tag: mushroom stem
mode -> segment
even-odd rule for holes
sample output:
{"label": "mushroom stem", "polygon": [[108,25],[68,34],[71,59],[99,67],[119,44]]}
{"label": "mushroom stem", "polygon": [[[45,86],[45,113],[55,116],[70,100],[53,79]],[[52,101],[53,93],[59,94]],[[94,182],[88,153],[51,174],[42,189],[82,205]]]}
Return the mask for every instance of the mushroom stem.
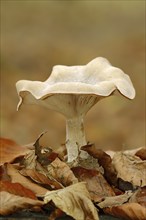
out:
{"label": "mushroom stem", "polygon": [[[85,137],[84,127],[83,122],[83,116],[77,116],[79,117],[70,118],[66,120],[66,145],[68,158],[68,162],[72,162],[73,160],[77,159],[78,156],[80,151],[81,146],[86,145],[87,143]],[[88,155],[85,151],[81,151],[80,157],[83,158],[87,158],[87,154]]]}

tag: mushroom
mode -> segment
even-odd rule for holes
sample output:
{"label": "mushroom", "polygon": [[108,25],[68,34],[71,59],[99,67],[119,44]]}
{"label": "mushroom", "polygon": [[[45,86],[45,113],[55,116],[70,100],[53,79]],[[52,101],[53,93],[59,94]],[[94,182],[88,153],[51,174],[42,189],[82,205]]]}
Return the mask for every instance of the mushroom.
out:
{"label": "mushroom", "polygon": [[17,91],[20,98],[17,110],[21,107],[23,103],[28,104],[36,104],[41,105],[50,109],[58,112],[62,114],[66,117],[66,146],[67,150],[68,162],[72,162],[78,158],[78,156],[83,159],[89,157],[85,151],[80,150],[81,146],[85,145],[87,144],[85,136],[84,127],[83,121],[84,117],[89,110],[93,106],[101,99],[108,96],[112,95],[115,90],[117,90],[124,96],[132,100],[135,96],[135,91],[131,81],[128,75],[127,75],[120,69],[112,66],[107,59],[101,57],[97,57],[90,62],[86,65],[74,66],[70,66],[58,65],[54,66],[51,74],[47,80],[43,82],[37,81],[20,80],[16,84]]}

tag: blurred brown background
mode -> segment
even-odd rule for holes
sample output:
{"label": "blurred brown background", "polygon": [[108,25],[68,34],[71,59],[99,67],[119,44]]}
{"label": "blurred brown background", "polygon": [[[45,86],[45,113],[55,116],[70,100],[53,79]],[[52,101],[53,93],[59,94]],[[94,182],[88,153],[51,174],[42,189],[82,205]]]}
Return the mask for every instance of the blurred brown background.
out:
{"label": "blurred brown background", "polygon": [[46,80],[51,72],[53,65],[59,64],[70,65],[76,65],[85,64],[94,58],[100,56],[106,57],[112,64],[124,70],[130,76],[137,93],[135,100],[130,101],[120,96],[114,96],[103,100],[90,110],[85,119],[85,127],[88,141],[95,143],[104,149],[122,149],[138,147],[145,145],[145,51],[144,47],[145,27],[145,1],[131,0],[123,1],[57,1],[29,0],[27,1],[1,0],[1,136],[13,139],[21,144],[27,144],[34,141],[42,131],[48,130],[48,133],[43,137],[42,141],[44,145],[56,147],[65,142],[65,121],[63,116],[58,113],[52,111],[38,106],[24,106],[18,113],[16,109],[18,98],[16,93],[15,84],[19,79],[38,80],[42,81]]}

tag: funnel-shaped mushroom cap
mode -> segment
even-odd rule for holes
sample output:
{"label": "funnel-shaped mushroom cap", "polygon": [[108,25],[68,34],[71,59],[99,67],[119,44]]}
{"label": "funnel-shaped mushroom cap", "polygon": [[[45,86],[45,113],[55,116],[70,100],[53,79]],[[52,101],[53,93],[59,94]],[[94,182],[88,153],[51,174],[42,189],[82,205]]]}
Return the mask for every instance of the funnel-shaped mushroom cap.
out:
{"label": "funnel-shaped mushroom cap", "polygon": [[17,91],[20,97],[20,101],[18,107],[23,103],[35,104],[39,104],[62,113],[68,117],[72,117],[73,114],[85,114],[100,98],[106,97],[110,95],[117,89],[121,94],[130,99],[133,99],[135,96],[135,91],[129,76],[124,73],[121,69],[114,67],[109,63],[107,59],[99,57],[90,62],[86,65],[80,66],[66,66],[60,65],[54,66],[53,70],[51,74],[47,80],[43,82],[35,81],[21,80],[16,83]]}

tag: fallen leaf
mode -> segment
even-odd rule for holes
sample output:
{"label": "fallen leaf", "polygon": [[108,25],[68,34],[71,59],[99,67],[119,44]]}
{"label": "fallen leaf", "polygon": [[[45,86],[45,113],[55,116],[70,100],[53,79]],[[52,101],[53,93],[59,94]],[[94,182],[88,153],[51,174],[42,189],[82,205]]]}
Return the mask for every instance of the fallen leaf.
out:
{"label": "fallen leaf", "polygon": [[65,213],[61,212],[63,211],[57,208],[53,211],[52,211],[50,215],[49,216],[49,220],[56,220],[58,218],[63,217],[61,216]]}
{"label": "fallen leaf", "polygon": [[50,189],[60,189],[64,187],[57,181],[53,179],[49,179],[48,177],[41,173],[36,171],[37,170],[31,169],[22,169],[20,172],[22,175],[30,178],[35,182],[39,184],[41,184],[46,185],[50,187]]}
{"label": "fallen leaf", "polygon": [[12,183],[8,181],[0,181],[0,191],[5,191],[18,196],[27,197],[33,199],[37,199],[34,193],[30,190],[19,183]]}
{"label": "fallen leaf", "polygon": [[1,165],[0,168],[0,180],[6,181],[10,181],[11,180],[7,172],[7,168],[5,163],[4,165]]}
{"label": "fallen leaf", "polygon": [[68,215],[72,216],[74,219],[85,220],[96,220],[100,219],[98,217],[97,211],[92,202],[90,198],[90,195],[86,187],[86,183],[82,182],[80,182],[67,187],[63,189],[47,192],[44,198],[44,202],[47,203],[48,203],[51,201],[60,209]]}
{"label": "fallen leaf", "polygon": [[[26,176],[30,178],[34,181],[38,183],[43,184],[43,181],[47,182],[50,181],[50,186],[55,187],[58,189],[63,188],[63,185],[59,182],[52,176],[49,173],[45,166],[42,166],[37,160],[37,155],[36,157],[35,152],[34,150],[28,153],[24,158],[23,164],[25,168],[20,171],[20,173],[24,176]],[[43,177],[44,175],[47,179],[45,181]],[[38,172],[39,178],[37,175]],[[39,174],[42,174],[43,176],[42,176]],[[41,179],[41,180],[39,179],[40,177]],[[46,184],[45,182],[44,184]]]}
{"label": "fallen leaf", "polygon": [[134,192],[134,193],[130,199],[129,202],[134,203],[138,203],[146,208],[146,186],[145,186],[141,188],[140,188]]}
{"label": "fallen leaf", "polygon": [[59,146],[56,150],[55,148],[55,153],[57,153],[59,158],[62,160],[66,159],[64,158],[67,157],[67,151],[66,146],[67,145],[63,144],[61,146],[60,144],[60,148]]}
{"label": "fallen leaf", "polygon": [[110,155],[109,155],[105,152],[102,150],[98,148],[93,144],[88,144],[90,145],[86,145],[81,148],[81,149],[86,151],[87,152],[92,156],[97,159],[98,159],[98,161],[99,165],[103,167],[104,169],[104,174],[103,174],[107,181],[111,184],[115,186],[117,186],[117,174],[114,167],[112,163],[112,159],[111,159]]}
{"label": "fallen leaf", "polygon": [[132,149],[129,150],[125,150],[124,153],[129,155],[133,156],[139,151],[143,149],[143,148],[146,149],[145,147],[141,147]]}
{"label": "fallen leaf", "polygon": [[73,167],[72,170],[76,177],[77,177],[79,181],[83,181],[87,183],[87,188],[90,194],[92,200],[95,202],[101,201],[104,198],[108,196],[114,196],[115,194],[112,188],[111,187],[107,182],[100,172],[96,170],[87,169],[82,167]]}
{"label": "fallen leaf", "polygon": [[0,165],[4,164],[5,163],[9,163],[7,162],[11,163],[17,158],[21,156],[23,156],[31,150],[27,147],[24,147],[19,145],[15,142],[12,140],[4,138],[0,138]]}
{"label": "fallen leaf", "polygon": [[117,154],[116,152],[113,158],[113,161],[112,161],[117,173],[118,177],[125,181],[127,181],[131,183],[135,186],[145,186],[146,184],[146,177],[145,173],[146,169],[146,160],[142,160],[138,157],[137,156],[128,154],[124,152],[118,152]]}
{"label": "fallen leaf", "polygon": [[106,213],[114,216],[120,218],[131,220],[145,220],[146,218],[146,208],[142,207],[140,204],[136,203],[127,203],[119,206],[109,207],[103,210],[106,212]]}
{"label": "fallen leaf", "polygon": [[[136,153],[142,149],[145,149],[146,151],[146,147],[141,147],[137,148],[128,150],[125,150],[124,153],[131,155],[135,155]],[[116,151],[108,150],[105,152],[109,155],[110,155],[111,158],[113,158],[114,154],[118,152],[119,152],[121,151]]]}
{"label": "fallen leaf", "polygon": [[[145,220],[146,214],[146,207],[144,207],[136,202],[138,202],[138,199],[140,203],[145,204],[143,203],[146,197],[145,198],[145,193],[146,192],[141,190],[143,189],[140,189],[136,192],[134,193],[130,191],[125,193],[125,194],[117,196],[104,198],[106,199],[98,204],[99,207],[103,209],[105,213],[112,215],[116,217],[121,218],[135,220]],[[144,192],[144,196],[143,193],[143,192]],[[140,194],[142,195],[137,195]]]}
{"label": "fallen leaf", "polygon": [[141,148],[141,149],[137,151],[135,155],[139,157],[140,159],[145,160],[146,160],[146,147],[145,147]]}
{"label": "fallen leaf", "polygon": [[[78,166],[83,167],[87,169],[94,169],[101,172],[102,173],[104,173],[103,169],[99,164],[97,159],[93,157],[88,154],[88,157],[87,158],[83,158],[79,156],[77,159],[70,163],[67,164],[72,168],[72,167],[76,167]],[[81,153],[83,152],[82,150]]]}
{"label": "fallen leaf", "polygon": [[8,174],[11,178],[12,183],[19,183],[23,185],[25,187],[31,190],[35,193],[36,196],[41,196],[45,194],[48,190],[43,187],[40,186],[34,183],[33,182],[22,175],[20,174],[19,170],[15,169],[13,165],[9,164],[7,164],[7,172]]}
{"label": "fallen leaf", "polygon": [[44,133],[40,134],[38,138],[34,144],[35,150],[35,154],[37,157],[37,161],[42,165],[47,165],[51,163],[58,155],[57,153],[53,152],[51,148],[42,148],[39,143],[40,139],[46,132],[42,132]]}
{"label": "fallen leaf", "polygon": [[34,170],[39,171],[37,172],[44,174],[44,176],[47,172],[46,168],[41,165],[37,160],[37,156],[35,154],[35,150],[31,150],[28,154],[25,155],[23,160],[22,165],[26,168],[24,169],[30,170]]}
{"label": "fallen leaf", "polygon": [[118,206],[123,204],[127,202],[133,194],[131,191],[127,191],[126,193],[121,195],[117,196],[106,197],[102,202],[98,203],[98,206],[102,209],[108,207]]}
{"label": "fallen leaf", "polygon": [[28,169],[35,169],[37,165],[37,156],[35,154],[35,150],[31,150],[30,152],[25,155],[23,161],[22,162],[22,166],[23,164],[25,168]]}
{"label": "fallen leaf", "polygon": [[66,186],[73,184],[78,182],[78,180],[73,173],[70,168],[66,163],[62,161],[58,158],[56,158],[51,164],[47,166],[47,168],[49,175],[50,175],[63,185]]}
{"label": "fallen leaf", "polygon": [[134,185],[130,182],[122,180],[124,179],[118,178],[118,189],[122,190],[124,192],[129,190],[133,190],[132,191],[136,189],[138,187],[132,186]]}
{"label": "fallen leaf", "polygon": [[0,208],[0,215],[7,215],[15,212],[19,210],[30,208],[35,207],[33,206],[37,206],[41,207],[44,203],[42,201],[36,200],[29,198],[18,196],[15,195],[5,191],[1,191],[3,192],[0,192],[0,199],[1,203]]}

